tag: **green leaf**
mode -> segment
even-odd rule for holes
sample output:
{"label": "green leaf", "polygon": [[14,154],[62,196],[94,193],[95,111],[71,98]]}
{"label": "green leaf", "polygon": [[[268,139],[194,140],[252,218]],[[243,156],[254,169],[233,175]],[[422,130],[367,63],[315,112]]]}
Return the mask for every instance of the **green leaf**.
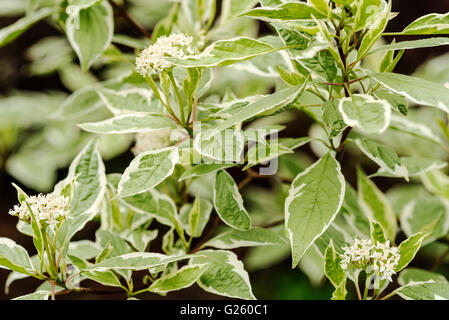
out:
{"label": "green leaf", "polygon": [[376,142],[364,139],[357,139],[355,142],[361,151],[369,158],[380,166],[384,171],[389,173],[397,177],[405,177],[407,180],[409,174],[407,168],[402,164],[401,160],[394,150],[387,146],[380,144]]}
{"label": "green leaf", "polygon": [[70,43],[80,60],[83,71],[87,71],[93,63],[110,45],[113,37],[114,29],[113,11],[111,5],[106,1],[102,1],[101,3],[89,6],[70,6],[69,15],[66,21],[67,36]]}
{"label": "green leaf", "polygon": [[198,264],[194,265],[187,265],[176,271],[165,275],[158,279],[147,289],[151,292],[162,293],[166,293],[172,291],[183,289],[189,287],[195,283],[207,269],[210,266],[207,264]]}
{"label": "green leaf", "polygon": [[[449,38],[439,37],[441,38],[429,38],[417,40],[409,41],[403,41],[386,45],[381,47],[375,48],[368,53],[370,54],[380,52],[408,49],[425,48],[442,46],[449,45]],[[448,31],[449,29],[449,23],[448,25]]]}
{"label": "green leaf", "polygon": [[387,5],[384,7],[382,12],[380,12],[373,24],[369,27],[368,31],[363,38],[358,51],[357,56],[357,60],[360,60],[366,56],[370,50],[374,45],[381,37],[388,23],[390,15],[391,9],[391,1],[389,1]]}
{"label": "green leaf", "polygon": [[277,245],[281,245],[286,244],[285,240],[278,235],[274,232],[267,229],[262,228],[258,227],[253,227],[247,231],[243,231],[232,229],[224,232],[216,236],[205,243],[203,247],[212,247],[220,249],[232,249],[242,247],[253,247],[258,246]]}
{"label": "green leaf", "polygon": [[212,163],[210,164],[204,163],[190,167],[185,171],[184,172],[179,179],[179,181],[181,181],[192,178],[197,177],[203,176],[208,174],[229,168],[234,166],[237,164],[228,164]]}
{"label": "green leaf", "polygon": [[335,290],[332,295],[332,300],[345,300],[347,294],[346,285],[346,280],[344,280]]}
{"label": "green leaf", "polygon": [[145,270],[160,266],[166,265],[166,264],[190,258],[193,255],[171,256],[172,257],[162,254],[158,253],[138,252],[130,253],[118,256],[107,259],[97,264],[90,266],[85,270],[95,270],[104,271],[111,270]]}
{"label": "green leaf", "polygon": [[443,197],[449,200],[449,177],[440,171],[435,170],[424,173],[421,177],[423,183],[427,190],[431,191],[430,192]]}
{"label": "green leaf", "polygon": [[341,114],[343,121],[349,126],[358,128],[362,131],[368,133],[382,133],[388,128],[391,117],[391,107],[388,101],[384,100],[378,100],[369,95],[361,94],[355,94],[350,98],[346,98],[340,99],[338,108]]}
{"label": "green leaf", "polygon": [[424,124],[417,122],[411,120],[400,116],[392,115],[390,127],[399,131],[407,133],[414,136],[426,139],[435,143],[439,145],[443,144],[443,142],[439,136],[433,132],[431,128]]}
{"label": "green leaf", "polygon": [[364,28],[371,25],[377,17],[379,13],[380,9],[382,3],[381,0],[358,0],[356,6],[357,10],[354,25],[355,25],[354,30],[356,31]]}
{"label": "green leaf", "polygon": [[403,208],[400,217],[401,227],[405,234],[409,237],[418,232],[422,232],[426,233],[428,237],[423,243],[427,244],[447,235],[449,231],[449,204],[442,198],[429,195],[425,197],[417,197],[410,199],[408,203]]}
{"label": "green leaf", "polygon": [[97,282],[103,285],[108,286],[123,288],[124,288],[121,283],[117,276],[114,272],[107,270],[109,271],[99,271],[93,270],[95,271],[90,271],[82,272],[82,275],[89,279]]}
{"label": "green leaf", "polygon": [[228,130],[218,131],[214,129],[204,130],[197,135],[194,140],[193,146],[196,151],[203,156],[221,162],[229,163],[230,162],[240,162],[244,148],[245,140],[242,134],[241,130]]}
{"label": "green leaf", "polygon": [[304,171],[297,175],[290,188],[289,194],[285,202],[285,224],[292,250],[292,267],[296,266],[301,258],[307,250],[321,234],[323,234],[335,218],[341,207],[343,202],[345,191],[345,183],[344,178],[341,172],[339,163],[328,153]]}
{"label": "green leaf", "polygon": [[321,13],[324,15],[328,16],[331,9],[330,5],[329,0],[309,0],[308,3]]}
{"label": "green leaf", "polygon": [[51,294],[51,292],[47,291],[38,291],[36,292],[20,296],[16,298],[12,299],[13,300],[48,300]]}
{"label": "green leaf", "polygon": [[206,291],[216,294],[233,298],[248,299],[252,300],[255,299],[252,290],[248,275],[242,263],[233,252],[220,250],[206,250],[198,252],[198,256],[193,257],[188,264],[202,264],[207,263],[210,265],[197,282],[200,287]]}
{"label": "green leaf", "polygon": [[433,280],[427,280],[429,281],[417,282],[411,282],[395,290],[394,293],[407,300],[449,300],[449,284],[444,282],[437,282]]}
{"label": "green leaf", "polygon": [[[423,174],[429,171],[445,168],[447,165],[447,163],[435,159],[417,156],[412,156],[408,157],[400,157],[401,164],[408,170],[408,176],[415,176]],[[392,177],[396,176],[386,171],[382,168],[379,168],[378,172],[370,176],[381,176]]]}
{"label": "green leaf", "polygon": [[[377,90],[375,93],[378,98],[381,99],[388,101],[391,106],[394,110],[406,115],[408,114],[408,103],[405,97],[392,93],[386,90]],[[396,115],[392,115],[392,117],[396,116],[397,117]]]}
{"label": "green leaf", "polygon": [[130,208],[134,212],[142,215],[143,224],[152,218],[155,218],[158,222],[173,228],[178,227],[177,212],[176,206],[173,200],[168,196],[153,189],[152,190],[120,199],[121,202]]}
{"label": "green leaf", "polygon": [[181,223],[183,227],[186,231],[189,236],[200,237],[204,229],[208,222],[213,208],[213,205],[209,200],[201,199],[197,196],[193,205],[189,204],[184,205],[181,209],[179,218]]}
{"label": "green leaf", "polygon": [[252,8],[257,2],[257,0],[224,0],[222,4],[222,9],[220,17],[220,24],[223,24],[228,22],[234,19],[242,13]]}
{"label": "green leaf", "polygon": [[417,35],[430,35],[445,34],[449,34],[449,13],[443,14],[432,13],[421,17],[416,20],[409,25],[403,30],[402,34]]}
{"label": "green leaf", "polygon": [[106,190],[106,181],[105,168],[98,149],[98,145],[97,141],[93,140],[86,145],[72,162],[69,168],[69,172],[67,178],[63,181],[61,185],[55,187],[56,191],[60,187],[64,187],[68,184],[72,183],[73,179],[76,179],[71,200],[70,211],[70,215],[68,221],[70,225],[70,229],[67,241],[89,221],[97,214]]}
{"label": "green leaf", "polygon": [[129,165],[122,176],[118,186],[118,193],[121,198],[141,193],[147,191],[156,186],[173,173],[175,165],[178,163],[179,158],[178,149],[171,147],[158,150],[145,152],[138,155]]}
{"label": "green leaf", "polygon": [[312,58],[304,58],[300,60],[300,63],[307,69],[324,79],[331,82],[335,80],[337,75],[337,66],[333,57],[328,51],[320,51]]}
{"label": "green leaf", "polygon": [[304,83],[303,85],[291,87],[278,91],[270,95],[264,97],[243,107],[241,111],[238,112],[218,125],[214,130],[221,131],[226,129],[269,110],[270,110],[282,105],[285,105],[293,101],[299,96],[301,95],[305,87]]}
{"label": "green leaf", "polygon": [[0,237],[0,268],[16,271],[22,273],[33,276],[33,266],[30,258],[26,250],[21,246],[17,244],[11,239]]}
{"label": "green leaf", "polygon": [[389,73],[377,73],[370,76],[375,80],[390,90],[405,97],[415,103],[422,105],[435,107],[449,113],[449,89],[441,84],[404,75]]}
{"label": "green leaf", "polygon": [[282,20],[312,20],[312,17],[319,19],[327,18],[327,16],[316,9],[302,2],[287,2],[279,5],[275,7],[268,7],[256,8],[249,11],[241,15],[244,16],[260,19],[265,21]]}
{"label": "green leaf", "polygon": [[427,281],[432,280],[436,282],[441,282],[448,283],[447,279],[442,275],[434,272],[429,272],[429,271],[416,268],[407,268],[401,272],[398,278],[398,283],[402,286],[408,284],[412,282],[423,282]]}
{"label": "green leaf", "polygon": [[333,136],[337,134],[346,128],[346,124],[343,120],[342,116],[338,109],[338,104],[339,104],[337,99],[333,99],[335,100],[330,100],[325,102],[322,106],[323,114],[323,121],[331,128],[333,132]]}
{"label": "green leaf", "polygon": [[358,169],[358,192],[359,202],[365,212],[370,218],[379,223],[385,232],[388,239],[393,243],[396,236],[397,226],[396,218],[392,208],[387,198],[377,187],[371,180],[367,178],[361,169]]}
{"label": "green leaf", "polygon": [[4,28],[0,29],[0,47],[1,47],[13,41],[26,31],[36,23],[41,20],[51,15],[56,12],[56,8],[42,8],[18,20],[14,23]]}
{"label": "green leaf", "polygon": [[331,282],[337,289],[341,284],[345,282],[346,278],[346,273],[341,267],[341,259],[339,255],[336,251],[334,247],[332,238],[329,245],[326,249],[324,256],[325,265],[324,269],[327,277]]}
{"label": "green leaf", "polygon": [[70,242],[68,252],[66,252],[70,255],[83,259],[89,259],[93,258],[99,254],[101,250],[101,249],[98,244],[89,240],[82,240],[78,241],[74,241]]}
{"label": "green leaf", "polygon": [[384,231],[381,225],[374,221],[371,221],[370,226],[370,235],[373,242],[373,243],[377,244],[378,242],[380,243],[384,243],[387,241],[386,238]]}
{"label": "green leaf", "polygon": [[132,88],[124,90],[118,91],[108,89],[100,89],[96,91],[109,110],[116,115],[122,113],[142,112],[143,113],[163,113],[163,107],[153,99],[152,91],[141,88]]}
{"label": "green leaf", "polygon": [[78,120],[83,119],[93,113],[99,110],[103,107],[103,103],[96,92],[92,87],[88,86],[78,90],[71,94],[68,98],[64,100],[60,107],[53,116],[54,119],[61,120]]}
{"label": "green leaf", "polygon": [[158,234],[158,230],[127,230],[126,232],[121,235],[123,239],[127,240],[136,250],[142,252],[146,251],[149,244],[152,240],[156,239],[156,238]]}
{"label": "green leaf", "polygon": [[258,143],[251,147],[250,148],[247,153],[247,158],[248,164],[242,169],[244,170],[258,164],[267,162],[282,155],[287,154],[294,153],[293,150],[311,141],[310,137],[302,137],[300,138],[287,138],[273,139],[268,141],[264,144]]}
{"label": "green leaf", "polygon": [[414,258],[416,254],[420,248],[424,239],[426,238],[427,234],[420,232],[410,237],[402,242],[399,247],[399,252],[400,258],[398,263],[396,267],[395,266],[395,271],[398,272],[405,268]]}
{"label": "green leaf", "polygon": [[80,128],[86,131],[99,134],[119,134],[130,133],[149,132],[165,128],[174,128],[177,126],[175,122],[169,118],[160,114],[153,114],[150,113],[146,114],[126,114],[117,116],[103,121],[79,124]]}
{"label": "green leaf", "polygon": [[189,56],[183,59],[175,58],[167,58],[168,61],[176,65],[189,68],[196,67],[213,67],[227,65],[237,62],[242,61],[264,54],[279,50],[263,42],[249,38],[244,37],[232,38],[234,39],[216,41],[208,47],[200,54],[196,56]]}
{"label": "green leaf", "polygon": [[213,197],[213,201],[215,209],[221,220],[231,227],[240,230],[249,230],[251,226],[250,218],[244,206],[242,197],[234,180],[231,175],[224,170],[222,170],[217,172],[215,177]]}

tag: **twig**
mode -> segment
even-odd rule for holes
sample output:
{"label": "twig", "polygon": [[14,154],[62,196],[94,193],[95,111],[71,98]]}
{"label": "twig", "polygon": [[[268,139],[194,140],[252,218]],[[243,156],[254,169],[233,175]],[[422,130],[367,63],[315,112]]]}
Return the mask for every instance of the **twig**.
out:
{"label": "twig", "polygon": [[445,250],[442,255],[438,258],[430,269],[429,271],[434,271],[443,263],[445,259],[449,254],[449,248]]}
{"label": "twig", "polygon": [[206,236],[204,237],[202,241],[197,244],[190,252],[192,254],[197,252],[201,250],[203,245],[209,240],[214,233],[216,228],[217,228],[220,221],[219,217],[217,216],[216,216],[213,222],[213,224]]}
{"label": "twig", "polygon": [[124,18],[134,27],[144,36],[149,39],[151,39],[151,33],[150,33],[139,23],[130,16],[124,6],[120,6],[113,1],[114,0],[109,0],[110,3],[115,10]]}

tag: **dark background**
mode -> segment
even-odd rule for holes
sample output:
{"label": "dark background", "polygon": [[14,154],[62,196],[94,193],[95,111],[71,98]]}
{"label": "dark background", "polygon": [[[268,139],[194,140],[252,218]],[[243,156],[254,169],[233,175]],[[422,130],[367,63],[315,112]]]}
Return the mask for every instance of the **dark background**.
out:
{"label": "dark background", "polygon": [[[27,62],[25,55],[26,48],[45,37],[59,34],[56,30],[44,22],[40,22],[14,42],[0,49],[0,95],[6,94],[12,90],[28,90],[37,91],[51,89],[66,91],[57,75],[44,77],[26,77],[23,72],[24,66]],[[272,299],[329,299],[332,289],[328,284],[320,288],[313,288],[304,274],[297,269],[290,270],[290,260],[270,269],[251,273],[250,276],[255,295],[259,298]],[[11,238],[29,250],[33,251],[33,245],[31,239],[19,233],[15,227],[17,219],[8,215],[8,211],[16,202],[16,194],[14,189],[11,185],[13,178],[7,175],[4,168],[0,168],[0,236]],[[449,13],[449,0],[393,0],[393,10],[400,13],[389,25],[387,32],[400,31],[416,18],[429,13]],[[397,67],[395,71],[406,74],[410,74],[427,59],[448,52],[448,47],[410,50],[406,53]],[[9,296],[4,295],[4,283],[9,272],[4,270],[0,269],[0,299],[8,299],[32,292],[40,282],[32,279],[20,280],[12,284]],[[188,289],[162,297],[158,295],[147,295],[150,299],[216,299],[221,297],[209,294],[195,286]],[[91,295],[84,294],[62,296],[66,299],[124,299],[124,294]],[[89,239],[94,240],[94,232],[98,226],[94,223],[90,223],[85,230],[76,235],[76,239]],[[119,167],[129,162],[131,156],[126,154],[106,164],[107,168],[114,168],[120,171]],[[134,31],[129,29],[126,22],[117,17],[116,28],[131,35],[136,35]],[[301,136],[308,131],[304,126],[295,126],[288,131],[294,136]],[[8,25],[14,22],[17,18],[0,18],[0,28]],[[379,180],[381,188],[386,189],[389,185],[388,180]],[[261,33],[267,32],[266,26],[261,25]],[[64,177],[66,172],[61,169],[60,178]],[[83,286],[95,286],[92,282]],[[406,38],[412,40],[413,36]],[[354,168],[343,168],[349,170]]]}

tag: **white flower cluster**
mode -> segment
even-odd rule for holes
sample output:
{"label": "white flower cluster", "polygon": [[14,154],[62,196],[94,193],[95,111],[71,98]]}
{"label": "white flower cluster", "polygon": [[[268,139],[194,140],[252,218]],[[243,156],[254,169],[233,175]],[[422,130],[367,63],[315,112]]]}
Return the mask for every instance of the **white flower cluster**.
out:
{"label": "white flower cluster", "polygon": [[382,280],[392,281],[391,277],[395,274],[395,270],[400,258],[398,247],[391,247],[389,241],[382,243],[378,242],[375,246],[371,240],[361,239],[363,240],[355,239],[351,246],[343,248],[344,252],[341,256],[341,267],[345,270],[352,268],[360,270],[364,270],[369,274],[374,272],[378,274]]}
{"label": "white flower cluster", "polygon": [[22,204],[13,206],[15,207],[9,211],[9,215],[17,216],[19,219],[29,223],[31,220],[31,215],[27,203],[38,221],[47,223],[48,224],[54,224],[66,218],[69,214],[69,197],[57,196],[53,194],[40,195],[28,197]]}
{"label": "white flower cluster", "polygon": [[149,76],[153,74],[162,72],[163,70],[171,68],[173,65],[165,59],[168,57],[181,58],[185,56],[185,50],[192,42],[193,38],[180,33],[167,36],[162,36],[157,39],[155,43],[142,51],[140,53],[136,59],[136,71],[143,76]]}
{"label": "white flower cluster", "polygon": [[163,128],[155,131],[140,133],[136,134],[135,140],[136,142],[134,147],[132,151],[137,155],[143,152],[160,149],[170,146],[170,142],[171,128]]}

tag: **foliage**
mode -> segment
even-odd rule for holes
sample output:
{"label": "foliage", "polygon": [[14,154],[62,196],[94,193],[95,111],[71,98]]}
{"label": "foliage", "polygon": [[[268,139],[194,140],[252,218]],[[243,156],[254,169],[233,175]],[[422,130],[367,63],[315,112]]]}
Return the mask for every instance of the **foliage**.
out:
{"label": "foliage", "polygon": [[[19,204],[10,213],[19,217],[18,230],[32,238],[37,254],[31,257],[25,249],[10,239],[0,237],[0,267],[11,270],[7,283],[29,276],[43,281],[43,285],[22,299],[46,299],[61,294],[89,290],[79,285],[85,278],[124,291],[130,298],[150,291],[162,295],[197,284],[210,293],[241,299],[256,299],[245,264],[255,269],[278,262],[289,252],[293,268],[299,267],[316,283],[327,277],[335,288],[332,299],[345,299],[353,288],[359,299],[386,299],[397,295],[405,299],[449,299],[448,281],[442,275],[408,267],[423,245],[431,251],[435,243],[449,240],[449,178],[444,173],[449,142],[449,92],[447,74],[435,75],[433,63],[422,66],[413,77],[392,72],[406,50],[448,45],[449,15],[432,14],[419,18],[401,32],[385,33],[389,21],[395,17],[390,0],[312,0],[304,1],[262,0],[185,1],[43,0],[23,2],[10,10],[24,11],[24,17],[0,30],[0,47],[9,44],[42,19],[60,31],[61,36],[47,38],[30,47],[28,73],[38,76],[57,72],[71,94],[18,92],[0,100],[6,106],[0,110],[1,147],[8,172],[25,185],[49,195],[30,196],[17,186]],[[307,137],[276,137],[296,112],[309,116],[314,123]],[[134,158],[122,173],[107,174],[103,161],[129,150],[134,140]],[[369,163],[379,169],[368,177],[361,168],[357,168],[357,191],[347,181],[344,168],[354,170],[356,162]],[[123,16],[143,37],[132,37],[114,32],[114,14]],[[101,222],[94,241],[72,241],[73,237],[94,219]],[[384,194],[372,178],[389,177],[401,182]],[[427,36],[421,40],[385,43],[382,37],[399,35]],[[309,144],[318,159],[314,161],[298,157],[298,149]],[[248,184],[255,179],[268,179],[273,191],[259,190]],[[21,131],[35,129],[15,153],[11,153]],[[54,186],[57,170],[71,163],[67,177]],[[257,38],[258,21],[266,23],[274,33]],[[244,261],[231,250],[248,246],[250,259]],[[135,271],[147,271],[144,283],[136,283]],[[390,285],[396,278],[400,286],[393,291]],[[246,177],[236,183],[239,168]],[[161,248],[151,245],[159,237]],[[31,102],[36,112],[27,110]]]}

